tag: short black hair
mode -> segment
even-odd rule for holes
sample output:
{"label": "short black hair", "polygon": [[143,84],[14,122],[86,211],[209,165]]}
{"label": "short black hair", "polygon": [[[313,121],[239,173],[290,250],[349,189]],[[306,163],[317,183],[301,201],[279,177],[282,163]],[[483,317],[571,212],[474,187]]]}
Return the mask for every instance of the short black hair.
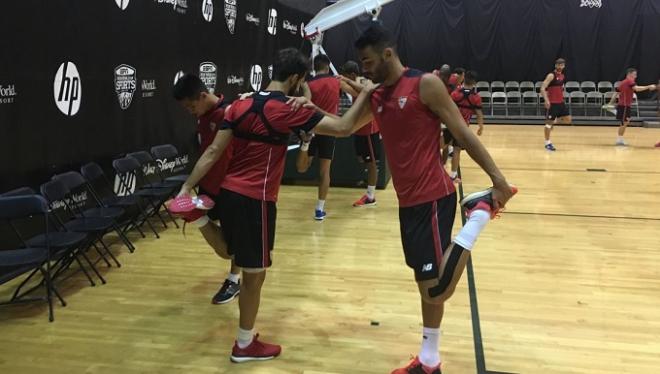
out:
{"label": "short black hair", "polygon": [[454,69],[454,73],[458,75],[462,75],[466,73],[466,70],[463,68],[459,67]]}
{"label": "short black hair", "polygon": [[470,70],[465,73],[465,83],[469,85],[471,85],[475,84],[478,78],[478,75],[476,71],[475,71]]}
{"label": "short black hair", "polygon": [[628,68],[626,71],[626,75],[628,75],[632,73],[637,72],[637,69],[635,68]]}
{"label": "short black hair", "polygon": [[360,73],[360,69],[358,63],[350,60],[345,63],[344,64],[341,69],[343,74],[354,74],[359,75]]}
{"label": "short black hair", "polygon": [[330,60],[327,56],[323,54],[320,54],[315,57],[313,61],[314,69],[316,71],[328,68],[330,65]]}
{"label": "short black hair", "polygon": [[370,46],[376,50],[381,51],[385,48],[391,48],[396,49],[396,44],[392,35],[387,29],[375,21],[355,42],[355,47],[360,50],[364,49]]}
{"label": "short black hair", "polygon": [[309,70],[309,61],[298,49],[292,48],[286,48],[278,51],[276,58],[273,64],[273,80],[281,82],[285,81],[290,77],[297,74],[302,78]]}
{"label": "short black hair", "polygon": [[193,74],[185,74],[175,83],[173,90],[173,96],[175,100],[180,101],[186,99],[195,100],[199,97],[202,92],[209,93],[208,89],[199,77]]}

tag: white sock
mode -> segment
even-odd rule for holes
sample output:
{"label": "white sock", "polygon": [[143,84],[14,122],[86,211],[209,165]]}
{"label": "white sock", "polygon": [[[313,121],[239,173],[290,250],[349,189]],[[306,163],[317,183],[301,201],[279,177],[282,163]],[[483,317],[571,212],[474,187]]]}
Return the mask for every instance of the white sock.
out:
{"label": "white sock", "polygon": [[252,330],[245,330],[239,327],[238,332],[237,341],[238,347],[242,349],[245,348],[251,344],[253,340],[253,335]]}
{"label": "white sock", "polygon": [[240,275],[238,274],[229,273],[226,279],[231,281],[235,283],[238,283],[240,279]]}
{"label": "white sock", "polygon": [[489,221],[490,221],[491,217],[490,213],[484,210],[474,210],[471,214],[468,220],[455,239],[454,242],[469,251],[471,251],[478,237]]}
{"label": "white sock", "polygon": [[448,153],[452,153],[454,151],[454,147],[451,145],[449,145],[448,148]]}
{"label": "white sock", "polygon": [[549,140],[546,140],[545,143],[545,145],[549,145],[553,143]]}
{"label": "white sock", "polygon": [[375,197],[375,192],[376,186],[368,186],[367,191],[367,195],[369,199],[373,200]]}
{"label": "white sock", "polygon": [[458,171],[452,171],[450,174],[451,179],[455,179],[456,178],[458,173],[456,172]]}
{"label": "white sock", "polygon": [[423,334],[421,349],[419,355],[419,359],[422,364],[428,367],[434,367],[438,366],[441,362],[441,358],[439,353],[439,349],[440,329],[438,329],[423,327]]}
{"label": "white sock", "polygon": [[622,136],[617,136],[617,140],[618,142],[622,142],[624,141],[624,137]]}
{"label": "white sock", "polygon": [[326,200],[319,200],[317,201],[316,210],[324,211],[325,201]]}
{"label": "white sock", "polygon": [[208,224],[210,221],[208,216],[206,215],[205,215],[190,223],[196,227],[201,228]]}
{"label": "white sock", "polygon": [[310,142],[303,142],[300,148],[301,151],[306,152],[308,151],[310,146]]}

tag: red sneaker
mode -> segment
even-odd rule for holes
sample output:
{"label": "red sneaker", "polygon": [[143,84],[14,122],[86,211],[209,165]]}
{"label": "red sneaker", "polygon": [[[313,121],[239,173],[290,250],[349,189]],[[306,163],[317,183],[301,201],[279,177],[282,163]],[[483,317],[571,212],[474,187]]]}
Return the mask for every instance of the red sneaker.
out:
{"label": "red sneaker", "polygon": [[376,204],[376,200],[375,198],[371,199],[369,199],[368,195],[365,194],[358,200],[353,203],[353,207],[371,206],[375,206]]}
{"label": "red sneaker", "polygon": [[[484,210],[490,213],[492,219],[496,218],[501,211],[501,209],[494,209],[494,203],[492,199],[492,188],[488,188],[488,189],[470,194],[463,199],[460,204],[465,208],[466,216],[469,217],[472,212],[476,210]],[[517,187],[510,185],[514,195],[518,192]]]}
{"label": "red sneaker", "polygon": [[405,367],[396,369],[390,374],[441,374],[440,365],[433,367],[429,367],[424,365],[420,362],[418,357],[416,357]]}
{"label": "red sneaker", "polygon": [[183,195],[169,201],[165,205],[169,212],[182,217],[187,222],[191,222],[200,218],[206,214],[206,211],[212,209],[215,204],[212,199],[205,195],[201,195],[194,197],[187,195]]}
{"label": "red sneaker", "polygon": [[263,361],[272,359],[280,355],[281,351],[281,346],[262,342],[258,340],[259,334],[256,334],[251,344],[244,348],[239,348],[237,341],[233,347],[231,356],[230,358],[232,362],[237,363],[252,361]]}

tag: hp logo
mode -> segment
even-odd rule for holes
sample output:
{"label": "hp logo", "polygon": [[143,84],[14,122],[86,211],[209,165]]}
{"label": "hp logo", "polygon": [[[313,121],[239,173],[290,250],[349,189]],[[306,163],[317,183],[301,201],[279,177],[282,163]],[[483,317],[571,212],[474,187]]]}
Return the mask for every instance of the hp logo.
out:
{"label": "hp logo", "polygon": [[258,91],[261,89],[261,85],[263,77],[262,69],[260,65],[253,65],[250,72],[250,84],[254,91]]}
{"label": "hp logo", "polygon": [[64,114],[68,116],[73,116],[77,114],[80,108],[82,92],[81,79],[76,66],[73,62],[65,62],[60,65],[55,77],[54,84],[54,99],[59,110]]}
{"label": "hp logo", "polygon": [[203,17],[207,22],[211,22],[213,17],[213,4],[212,0],[204,0],[202,3],[202,13]]}

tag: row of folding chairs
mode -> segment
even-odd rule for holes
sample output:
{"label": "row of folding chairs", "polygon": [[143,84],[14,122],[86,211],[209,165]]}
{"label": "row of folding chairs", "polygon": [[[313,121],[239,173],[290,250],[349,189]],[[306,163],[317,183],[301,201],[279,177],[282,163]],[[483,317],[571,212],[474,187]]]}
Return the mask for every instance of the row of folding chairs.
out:
{"label": "row of folding chairs", "polygon": [[[53,297],[57,298],[63,307],[67,304],[55,286],[78,271],[83,272],[92,287],[97,285],[93,275],[105,285],[106,280],[99,271],[97,265],[104,262],[107,267],[122,266],[107,244],[105,236],[114,232],[131,253],[135,250],[135,246],[128,236],[129,231],[135,229],[144,238],[145,234],[141,227],[146,224],[158,239],[158,233],[150,220],[158,218],[165,228],[167,224],[162,214],[169,215],[168,211],[162,209],[164,202],[176,194],[188,175],[165,176],[156,164],[156,159],[172,159],[178,156],[178,150],[172,145],[167,144],[151,148],[151,153],[144,151],[130,153],[113,161],[112,166],[117,175],[118,192],[99,164],[92,162],[83,165],[79,171],[70,171],[56,175],[40,186],[39,193],[28,187],[23,187],[0,194],[0,222],[7,237],[0,238],[3,243],[11,243],[11,249],[0,250],[0,285],[25,275],[9,299],[0,305],[40,301],[47,301],[49,320],[54,321]],[[40,289],[44,289],[43,296],[31,296]],[[90,251],[97,254],[95,261],[90,255]],[[72,264],[77,264],[78,270],[71,270]],[[168,218],[178,227],[173,217]]]}
{"label": "row of folding chairs", "polygon": [[[478,92],[489,92],[493,93],[498,92],[526,92],[531,91],[540,92],[543,82],[541,81],[534,82],[528,81],[519,82],[515,81],[510,81],[506,82],[500,81],[489,82],[483,81],[478,81],[476,87]],[[619,82],[614,83],[607,81],[602,81],[597,83],[590,81],[579,82],[575,81],[569,81],[565,83],[565,92],[570,93],[578,91],[586,93],[593,92],[599,92],[603,94],[615,91],[619,84]]]}
{"label": "row of folding chairs", "polygon": [[[544,96],[533,91],[528,91],[522,92],[512,91],[510,92],[480,92],[485,112],[495,116],[495,109],[504,110],[504,114],[508,116],[515,112],[521,115],[529,114],[530,109],[534,115],[540,115],[544,110]],[[595,91],[586,93],[579,91],[564,94],[566,104],[568,104],[572,115],[581,115],[586,116],[590,113],[597,115],[606,116],[606,111],[601,107],[610,102],[615,93],[613,92],[607,92],[604,94]],[[639,117],[639,105],[636,94],[634,97],[633,105]]]}

